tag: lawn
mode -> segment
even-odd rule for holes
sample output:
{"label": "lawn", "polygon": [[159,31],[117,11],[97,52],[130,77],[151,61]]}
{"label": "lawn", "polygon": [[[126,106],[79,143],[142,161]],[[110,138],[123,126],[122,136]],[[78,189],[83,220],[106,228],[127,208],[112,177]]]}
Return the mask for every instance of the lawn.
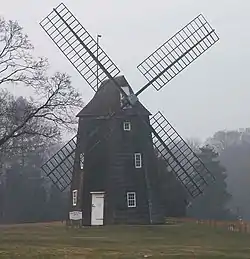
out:
{"label": "lawn", "polygon": [[53,258],[57,259],[70,258],[86,258],[93,259],[100,258],[111,259],[120,258],[124,259],[147,258],[153,259],[176,258],[200,258],[204,259],[209,258],[233,258],[237,259],[246,258],[250,258],[250,234],[230,232],[223,229],[215,229],[211,227],[192,223],[185,223],[172,225],[156,226],[113,226],[89,228],[75,229],[66,228],[62,223],[49,223],[47,224],[32,224],[20,225],[0,226],[0,258],[19,258],[23,259],[36,258]]}

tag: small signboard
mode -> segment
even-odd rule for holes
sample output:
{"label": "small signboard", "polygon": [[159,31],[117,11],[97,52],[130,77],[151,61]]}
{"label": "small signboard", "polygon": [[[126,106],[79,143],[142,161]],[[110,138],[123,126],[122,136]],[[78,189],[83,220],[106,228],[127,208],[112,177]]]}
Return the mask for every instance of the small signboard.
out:
{"label": "small signboard", "polygon": [[71,211],[73,212],[69,212],[69,219],[72,220],[81,220],[82,218],[82,212],[80,211]]}

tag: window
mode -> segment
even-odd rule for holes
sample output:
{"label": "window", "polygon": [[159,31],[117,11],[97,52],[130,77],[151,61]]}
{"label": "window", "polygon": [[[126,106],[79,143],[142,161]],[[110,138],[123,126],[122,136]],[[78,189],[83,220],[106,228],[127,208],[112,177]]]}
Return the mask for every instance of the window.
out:
{"label": "window", "polygon": [[[122,86],[122,88],[127,95],[129,96],[130,94],[130,90],[128,86]],[[120,99],[121,107],[123,104],[123,99],[124,97],[122,93],[120,93]],[[131,105],[128,104],[124,107],[122,108],[131,108]]]}
{"label": "window", "polygon": [[128,95],[130,95],[130,90],[128,86],[122,86],[123,91]]}
{"label": "window", "polygon": [[141,168],[142,166],[142,158],[141,153],[136,153],[135,152],[134,157],[135,168]]}
{"label": "window", "polygon": [[73,206],[76,206],[77,204],[77,190],[73,190],[72,195],[72,202]]}
{"label": "window", "polygon": [[123,127],[124,131],[130,131],[131,129],[131,123],[127,121],[126,120],[123,124]]}
{"label": "window", "polygon": [[80,156],[80,169],[83,169],[84,165],[84,153],[81,153]]}
{"label": "window", "polygon": [[135,208],[136,206],[136,193],[134,192],[127,192],[127,206],[131,208]]}

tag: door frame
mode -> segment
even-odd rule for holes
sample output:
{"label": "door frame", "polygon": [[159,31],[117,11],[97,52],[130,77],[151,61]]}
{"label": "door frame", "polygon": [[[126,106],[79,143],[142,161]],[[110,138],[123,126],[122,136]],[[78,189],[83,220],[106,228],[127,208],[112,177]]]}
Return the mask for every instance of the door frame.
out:
{"label": "door frame", "polygon": [[104,213],[105,197],[105,192],[103,191],[92,191],[94,192],[90,192],[91,196],[91,201],[90,216],[90,225],[92,226],[96,226],[92,224],[92,203],[93,195],[97,194],[102,195],[103,195],[103,217],[102,224],[101,224],[98,226],[104,225]]}

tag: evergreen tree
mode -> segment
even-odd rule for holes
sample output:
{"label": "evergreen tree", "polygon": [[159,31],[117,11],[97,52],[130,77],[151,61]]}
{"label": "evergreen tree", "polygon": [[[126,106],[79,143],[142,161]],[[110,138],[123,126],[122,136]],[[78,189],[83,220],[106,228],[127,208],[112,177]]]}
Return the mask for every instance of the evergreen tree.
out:
{"label": "evergreen tree", "polygon": [[25,163],[23,164],[17,161],[11,165],[6,174],[6,178],[4,188],[2,191],[3,202],[0,199],[0,206],[2,205],[0,212],[2,215],[1,221],[9,223],[38,222],[60,220],[66,219],[68,202],[68,193],[61,193],[55,185],[50,186],[44,179],[41,174],[41,158],[38,152],[25,157]]}
{"label": "evergreen tree", "polygon": [[0,179],[0,224],[3,218],[4,208],[4,185],[2,179],[1,181],[1,176]]}
{"label": "evergreen tree", "polygon": [[158,164],[157,185],[158,189],[157,189],[159,196],[158,198],[164,206],[164,212],[166,217],[182,217],[186,215],[186,208],[187,194],[186,190],[180,182],[178,181],[173,173],[168,171],[166,166],[166,162],[161,158],[158,159]]}
{"label": "evergreen tree", "polygon": [[47,209],[47,220],[53,221],[62,220],[66,220],[67,218],[68,198],[68,192],[63,193],[53,184],[50,189],[49,200],[48,198]]}
{"label": "evergreen tree", "polygon": [[40,174],[40,170],[38,166],[34,163],[35,161],[30,160],[26,165],[23,165],[18,163],[12,164],[11,168],[7,171],[6,178],[6,183],[4,193],[4,217],[5,221],[12,223],[27,222],[36,222],[44,220],[44,214],[46,203],[46,193],[45,188],[43,184],[43,180]]}
{"label": "evergreen tree", "polygon": [[200,148],[199,158],[203,161],[205,165],[215,177],[215,183],[210,180],[209,185],[205,190],[203,194],[195,199],[192,203],[188,210],[188,214],[189,216],[201,219],[215,219],[219,220],[232,219],[233,215],[232,216],[227,208],[226,209],[227,204],[231,198],[231,195],[227,191],[226,176],[227,178],[226,170],[220,163],[219,159],[219,155],[209,146],[205,146],[205,147]]}

